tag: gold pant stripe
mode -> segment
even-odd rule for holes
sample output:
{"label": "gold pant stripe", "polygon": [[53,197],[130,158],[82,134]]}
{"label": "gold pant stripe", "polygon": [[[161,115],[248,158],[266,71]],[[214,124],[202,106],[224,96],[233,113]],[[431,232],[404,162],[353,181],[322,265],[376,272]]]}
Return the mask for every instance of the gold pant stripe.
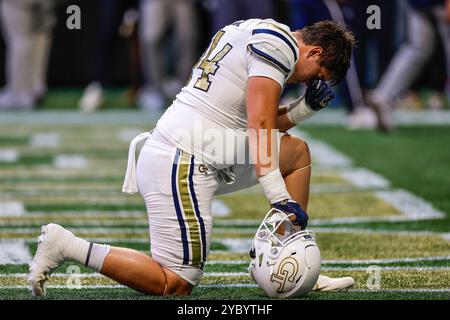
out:
{"label": "gold pant stripe", "polygon": [[189,244],[191,248],[192,256],[191,260],[193,266],[200,266],[201,262],[202,248],[201,243],[199,223],[195,214],[194,208],[189,190],[189,184],[188,177],[190,166],[190,155],[182,153],[180,159],[178,173],[178,186],[180,197],[180,199],[184,214],[189,230]]}

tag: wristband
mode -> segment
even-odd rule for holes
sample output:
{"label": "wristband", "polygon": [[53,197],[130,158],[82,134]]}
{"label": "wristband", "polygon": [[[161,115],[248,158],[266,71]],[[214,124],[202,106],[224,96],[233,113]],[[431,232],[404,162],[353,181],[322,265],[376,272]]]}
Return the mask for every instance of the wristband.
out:
{"label": "wristband", "polygon": [[300,97],[300,98],[291,103],[287,105],[287,116],[290,121],[295,124],[297,124],[309,118],[317,112],[313,110],[307,105],[304,95]]}
{"label": "wristband", "polygon": [[279,169],[279,167],[266,175],[259,177],[259,181],[264,191],[267,198],[271,204],[291,198],[288,192],[283,178]]}

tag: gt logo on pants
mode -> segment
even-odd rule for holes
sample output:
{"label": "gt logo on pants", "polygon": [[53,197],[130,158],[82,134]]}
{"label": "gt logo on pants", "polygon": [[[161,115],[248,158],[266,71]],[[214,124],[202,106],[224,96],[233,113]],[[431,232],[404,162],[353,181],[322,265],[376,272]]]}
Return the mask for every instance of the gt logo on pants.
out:
{"label": "gt logo on pants", "polygon": [[278,287],[277,292],[283,292],[284,287],[286,283],[286,281],[295,282],[296,275],[298,274],[299,268],[298,262],[293,257],[288,257],[283,259],[279,265],[277,272],[271,275],[271,281],[276,282],[280,284],[279,289]]}

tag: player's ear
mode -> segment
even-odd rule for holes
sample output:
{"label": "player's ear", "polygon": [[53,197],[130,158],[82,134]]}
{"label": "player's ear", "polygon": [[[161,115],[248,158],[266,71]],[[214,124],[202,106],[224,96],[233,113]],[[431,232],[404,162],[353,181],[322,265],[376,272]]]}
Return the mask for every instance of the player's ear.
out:
{"label": "player's ear", "polygon": [[307,58],[313,58],[319,60],[323,52],[323,48],[319,46],[314,46],[313,45],[307,54]]}

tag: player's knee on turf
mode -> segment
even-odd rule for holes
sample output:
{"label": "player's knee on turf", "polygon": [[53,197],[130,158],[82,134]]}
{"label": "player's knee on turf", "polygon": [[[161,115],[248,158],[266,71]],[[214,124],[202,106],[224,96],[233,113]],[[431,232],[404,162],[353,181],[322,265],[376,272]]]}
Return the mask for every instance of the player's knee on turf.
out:
{"label": "player's knee on turf", "polygon": [[166,276],[166,286],[164,290],[163,295],[188,295],[192,292],[193,286],[185,280],[180,277],[174,273],[164,268],[164,272]]}

